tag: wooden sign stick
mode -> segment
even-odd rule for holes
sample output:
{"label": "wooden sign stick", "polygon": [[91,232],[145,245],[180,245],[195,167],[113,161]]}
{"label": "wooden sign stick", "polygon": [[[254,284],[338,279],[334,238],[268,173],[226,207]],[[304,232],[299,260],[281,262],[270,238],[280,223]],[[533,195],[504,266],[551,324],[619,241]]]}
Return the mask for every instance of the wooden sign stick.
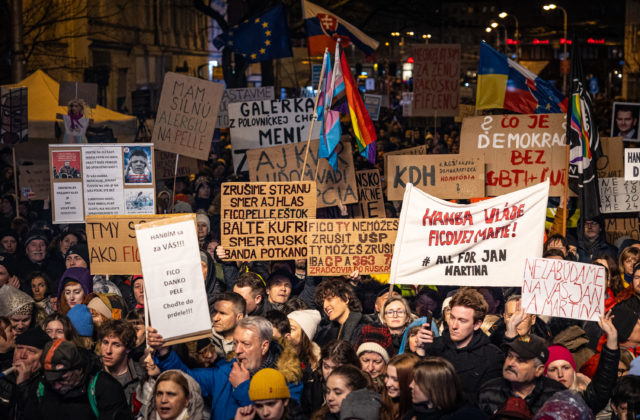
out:
{"label": "wooden sign stick", "polygon": [[172,197],[172,201],[171,208],[173,214],[175,211],[174,205],[175,207],[176,183],[177,175],[179,160],[179,154],[176,154],[176,159],[175,164],[173,182]]}
{"label": "wooden sign stick", "polygon": [[13,168],[14,188],[15,192],[16,214],[17,217],[19,214],[19,193],[18,189],[17,172],[18,169],[16,163],[16,159],[15,146],[11,147],[12,152]]}
{"label": "wooden sign stick", "polygon": [[[306,146],[305,156],[302,168],[301,167],[300,181],[304,180],[304,174],[309,151],[309,145],[311,138],[315,121],[317,120],[317,109],[320,92],[325,71],[325,61],[324,57],[328,54],[328,50],[326,47],[323,57],[323,62],[320,75],[320,80],[318,86],[317,92],[314,105],[313,115],[307,141]],[[327,104],[325,104],[326,109]]]}

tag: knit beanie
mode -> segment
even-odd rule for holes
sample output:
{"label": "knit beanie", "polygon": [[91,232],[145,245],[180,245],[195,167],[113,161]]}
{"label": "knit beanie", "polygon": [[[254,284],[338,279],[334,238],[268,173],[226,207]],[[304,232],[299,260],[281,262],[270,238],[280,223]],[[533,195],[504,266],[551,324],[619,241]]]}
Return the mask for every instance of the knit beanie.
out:
{"label": "knit beanie", "polygon": [[612,310],[612,321],[618,333],[618,341],[621,343],[626,342],[629,338],[638,320],[640,315],[629,308],[623,303],[622,303],[615,306]]}
{"label": "knit beanie", "polygon": [[91,337],[93,334],[93,321],[91,313],[89,309],[86,305],[82,304],[78,304],[73,307],[68,311],[67,316],[71,322],[74,326],[79,335],[85,337]]}
{"label": "knit beanie", "polygon": [[90,261],[89,257],[88,244],[80,242],[70,247],[65,255],[65,259],[72,255],[79,255],[85,262],[89,267]]}
{"label": "knit beanie", "polygon": [[0,316],[9,317],[16,315],[31,315],[32,313],[34,301],[32,297],[20,290],[10,285],[5,285],[0,288]]}
{"label": "knit beanie", "polygon": [[288,318],[296,322],[304,332],[310,341],[314,338],[318,326],[321,320],[321,314],[316,310],[306,309],[308,310],[300,310],[294,311],[287,315]]}
{"label": "knit beanie", "polygon": [[630,369],[627,375],[640,376],[640,357],[637,357],[631,361],[630,365]]}
{"label": "knit beanie", "polygon": [[184,201],[177,201],[174,206],[174,213],[191,213],[194,211],[193,210],[190,204]]}
{"label": "knit beanie", "polygon": [[356,352],[357,357],[366,352],[373,352],[381,355],[385,362],[388,363],[390,357],[390,353],[393,354],[393,348],[391,335],[387,327],[376,326],[372,325],[365,325],[362,329],[360,336],[356,344]]}
{"label": "knit beanie", "polygon": [[561,345],[553,345],[548,347],[549,353],[549,357],[545,364],[544,373],[545,377],[547,375],[547,371],[550,364],[551,363],[558,360],[563,360],[568,362],[577,373],[577,367],[575,361],[571,352],[565,347]]}
{"label": "knit beanie", "polygon": [[580,395],[570,390],[558,392],[551,396],[538,411],[533,418],[535,420],[563,420],[567,419],[578,420],[593,420],[594,416],[591,410]]}
{"label": "knit beanie", "polygon": [[354,419],[367,420],[378,420],[381,406],[380,396],[376,393],[368,389],[365,388],[352,391],[346,396],[341,405],[340,412],[340,420]]}
{"label": "knit beanie", "polygon": [[204,223],[207,227],[210,232],[211,229],[210,220],[207,214],[203,212],[199,211],[196,215],[196,219],[197,223]]}
{"label": "knit beanie", "polygon": [[99,313],[108,319],[113,319],[118,320],[123,318],[126,313],[126,304],[122,298],[115,294],[92,293],[87,299],[88,301],[87,307]]}
{"label": "knit beanie", "polygon": [[34,347],[40,349],[44,349],[45,344],[52,339],[39,327],[35,327],[27,330],[23,333],[16,336],[15,341],[15,345],[24,345]]}
{"label": "knit beanie", "polygon": [[256,401],[274,399],[281,399],[290,398],[290,393],[283,374],[279,371],[271,368],[266,368],[258,371],[253,377],[250,382],[249,391],[249,397],[251,401]]}

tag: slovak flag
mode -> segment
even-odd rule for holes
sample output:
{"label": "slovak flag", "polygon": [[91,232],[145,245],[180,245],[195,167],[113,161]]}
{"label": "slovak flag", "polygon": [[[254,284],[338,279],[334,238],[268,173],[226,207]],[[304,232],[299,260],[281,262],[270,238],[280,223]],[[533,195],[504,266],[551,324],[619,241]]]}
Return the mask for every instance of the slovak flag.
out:
{"label": "slovak flag", "polygon": [[335,49],[336,40],[340,38],[340,43],[343,48],[352,44],[364,52],[367,56],[371,55],[377,48],[380,43],[365,34],[357,28],[329,11],[317,5],[305,0],[302,1],[303,14],[308,40],[308,48],[310,56],[318,56],[324,54],[325,48],[331,51]]}

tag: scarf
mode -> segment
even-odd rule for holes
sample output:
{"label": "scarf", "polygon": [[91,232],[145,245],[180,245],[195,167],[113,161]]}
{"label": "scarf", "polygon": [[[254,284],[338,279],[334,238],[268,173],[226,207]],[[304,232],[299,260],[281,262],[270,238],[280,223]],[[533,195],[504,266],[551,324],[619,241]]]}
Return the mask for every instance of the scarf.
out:
{"label": "scarf", "polygon": [[[185,420],[189,418],[188,411],[187,407],[185,407],[181,413],[174,419],[177,420]],[[153,414],[155,414],[153,418],[155,420],[161,420],[161,419],[157,411]]]}
{"label": "scarf", "polygon": [[83,116],[82,114],[73,114],[70,112],[68,113],[70,120],[71,129],[75,130],[83,127],[80,121]]}

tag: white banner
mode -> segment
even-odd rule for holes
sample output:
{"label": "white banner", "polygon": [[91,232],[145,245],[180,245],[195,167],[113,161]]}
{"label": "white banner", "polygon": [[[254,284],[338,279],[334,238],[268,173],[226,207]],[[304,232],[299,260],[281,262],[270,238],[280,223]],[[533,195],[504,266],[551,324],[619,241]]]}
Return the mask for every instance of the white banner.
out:
{"label": "white banner", "polygon": [[624,179],[628,181],[636,181],[640,180],[640,149],[624,149]]}
{"label": "white banner", "polygon": [[391,282],[398,284],[491,286],[514,287],[522,285],[522,274],[525,257],[540,257],[542,253],[546,210],[550,182],[546,181],[532,187],[469,205],[456,204],[441,200],[419,190],[409,183],[406,187],[391,268]]}
{"label": "white banner", "polygon": [[[307,141],[311,122],[313,118],[314,98],[294,98],[292,99],[233,103],[228,104],[229,123],[234,169],[236,173],[249,170],[246,161],[246,150],[297,143]],[[314,129],[311,139],[318,139],[321,123],[314,124]]]}
{"label": "white banner", "polygon": [[532,258],[525,258],[524,283],[522,289],[522,307],[526,313],[592,321],[598,321],[600,316],[604,315],[604,301],[606,285],[606,277],[605,268],[601,266],[554,259]]}
{"label": "white banner", "polygon": [[265,86],[263,87],[237,88],[225,89],[220,104],[217,120],[216,128],[229,128],[228,104],[233,103],[247,101],[270,100],[274,99],[274,86]]}
{"label": "white banner", "polygon": [[195,214],[188,214],[135,225],[136,234],[145,285],[145,295],[152,324],[166,340],[173,343],[197,336],[211,335],[211,320],[209,312],[195,225]]}

